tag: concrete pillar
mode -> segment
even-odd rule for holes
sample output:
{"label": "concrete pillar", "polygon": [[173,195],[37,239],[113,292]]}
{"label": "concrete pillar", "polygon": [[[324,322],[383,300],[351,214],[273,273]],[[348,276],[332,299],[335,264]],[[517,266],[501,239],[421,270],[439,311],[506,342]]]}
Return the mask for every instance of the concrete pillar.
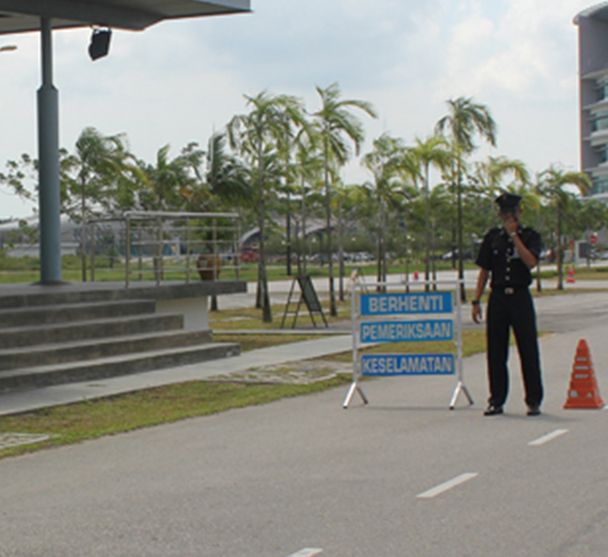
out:
{"label": "concrete pillar", "polygon": [[38,109],[39,182],[39,223],[40,245],[40,283],[50,285],[62,282],[61,268],[60,211],[59,148],[58,92],[53,83],[53,65],[52,24],[50,19],[42,17],[41,22],[41,50],[42,84],[37,93]]}

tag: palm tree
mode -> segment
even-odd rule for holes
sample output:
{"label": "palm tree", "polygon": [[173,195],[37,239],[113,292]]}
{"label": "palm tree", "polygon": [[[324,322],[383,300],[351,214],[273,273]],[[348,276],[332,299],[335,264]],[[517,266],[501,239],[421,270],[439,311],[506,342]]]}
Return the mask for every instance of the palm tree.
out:
{"label": "palm tree", "polygon": [[439,120],[436,126],[436,132],[446,135],[452,147],[453,153],[453,171],[451,177],[455,192],[457,212],[456,225],[458,260],[458,277],[461,282],[461,300],[466,301],[466,293],[464,283],[463,238],[463,225],[462,184],[464,169],[464,159],[474,151],[476,147],[474,140],[477,134],[492,145],[496,146],[496,125],[487,107],[481,104],[475,103],[471,98],[459,97],[460,98],[447,100],[449,110],[448,114]]}
{"label": "palm tree", "polygon": [[80,223],[80,248],[82,281],[86,283],[87,277],[86,252],[86,222],[92,216],[95,206],[101,208],[110,206],[108,200],[112,198],[111,191],[122,171],[127,154],[123,135],[105,136],[94,128],[88,127],[82,131],[75,144],[75,153],[62,158],[61,165],[61,174],[64,188],[69,199],[77,198],[75,203],[67,205],[66,212]]}
{"label": "palm tree", "polygon": [[238,159],[226,150],[227,137],[225,133],[215,133],[209,138],[207,152],[199,149],[196,143],[189,144],[181,151],[180,160],[186,169],[190,167],[193,178],[179,188],[179,194],[186,202],[185,209],[193,212],[210,211],[219,207],[231,208],[248,202],[251,194],[249,184],[246,179],[245,169]]}
{"label": "palm tree", "polygon": [[324,179],[327,245],[329,260],[329,279],[330,315],[337,316],[337,311],[334,284],[332,249],[332,220],[330,176],[331,166],[335,167],[336,173],[348,161],[350,154],[348,140],[354,144],[356,156],[364,139],[364,131],[361,121],[351,113],[351,109],[357,109],[375,118],[376,114],[371,104],[365,101],[349,99],[340,99],[341,93],[338,83],[335,83],[324,89],[318,86],[316,89],[321,99],[321,107],[313,116],[320,137],[324,164]]}
{"label": "palm tree", "polygon": [[272,322],[272,317],[266,268],[266,252],[265,254],[267,208],[272,187],[278,185],[280,169],[279,165],[278,146],[279,138],[284,136],[286,119],[294,113],[301,110],[300,101],[294,97],[283,95],[276,96],[264,91],[253,97],[246,96],[247,105],[251,107],[251,111],[245,114],[234,116],[227,126],[227,131],[230,145],[241,155],[249,167],[254,191],[254,197],[257,214],[259,233],[258,284],[257,306],[262,308],[264,322]]}
{"label": "palm tree", "polygon": [[307,234],[307,225],[308,213],[312,195],[317,195],[322,183],[323,160],[316,148],[318,138],[313,134],[298,134],[295,141],[296,175],[296,179],[299,183],[298,188],[300,199],[299,231],[298,246],[298,275],[305,275],[307,271],[307,258],[309,254]]}
{"label": "palm tree", "polygon": [[417,161],[421,168],[421,174],[423,182],[425,220],[425,288],[429,290],[431,247],[433,233],[431,223],[430,182],[430,167],[434,166],[441,170],[445,169],[451,159],[451,154],[446,140],[442,137],[436,135],[430,137],[424,141],[417,138],[415,146],[410,149],[415,161]]}
{"label": "palm tree", "polygon": [[383,134],[373,142],[373,150],[365,155],[362,160],[363,166],[369,170],[373,176],[373,182],[363,185],[373,194],[377,212],[377,283],[387,282],[387,268],[385,238],[384,232],[387,226],[387,208],[394,198],[396,190],[401,189],[402,183],[400,179],[400,167],[405,147],[400,139],[391,137],[387,134]]}
{"label": "palm tree", "polygon": [[541,196],[545,198],[554,209],[555,213],[555,247],[556,261],[558,273],[558,290],[563,290],[563,244],[562,240],[563,230],[563,219],[569,203],[574,195],[565,188],[569,186],[576,188],[583,195],[588,194],[592,186],[590,179],[586,173],[573,171],[567,172],[552,166],[539,175],[538,184],[537,189]]}
{"label": "palm tree", "polygon": [[226,207],[242,204],[249,200],[251,193],[250,184],[246,181],[245,169],[238,159],[226,151],[227,138],[225,133],[214,133],[210,139],[208,144],[205,182],[210,193]]}
{"label": "palm tree", "polygon": [[[173,158],[169,155],[171,147],[167,144],[157,150],[156,159],[153,164],[138,160],[136,169],[131,169],[134,179],[140,182],[138,205],[145,210],[163,211],[180,210],[187,205],[192,191],[200,180],[200,173],[198,169],[205,154],[199,150],[194,154],[190,152],[192,146],[184,148],[181,154]],[[196,155],[196,163],[192,160]]]}
{"label": "palm tree", "polygon": [[283,107],[283,114],[282,131],[276,136],[278,155],[281,163],[282,185],[281,190],[286,199],[286,270],[289,277],[292,273],[291,263],[292,255],[292,232],[291,197],[296,188],[295,183],[297,176],[297,169],[296,164],[292,163],[292,155],[296,152],[304,137],[310,138],[313,133],[312,127],[308,124],[303,104],[295,98],[293,103],[289,103]]}
{"label": "palm tree", "polygon": [[[232,210],[249,204],[251,197],[251,188],[247,178],[246,170],[237,158],[226,151],[227,138],[225,133],[214,133],[208,141],[208,149],[205,155],[206,161],[205,175],[191,201],[194,203],[193,211],[207,211],[219,206],[228,208]],[[217,295],[212,295],[210,310],[219,311]],[[234,256],[238,258],[238,246],[234,246],[235,250]],[[239,268],[237,264],[236,271],[236,278],[239,279]]]}
{"label": "palm tree", "polygon": [[336,187],[336,194],[334,197],[335,207],[332,209],[337,216],[337,236],[338,284],[338,298],[341,303],[345,300],[344,284],[345,270],[344,244],[345,228],[345,213],[347,212],[349,203],[349,195],[354,188],[344,185],[338,177],[335,181]]}
{"label": "palm tree", "polygon": [[[190,206],[194,192],[198,190],[201,179],[200,169],[204,154],[194,142],[183,148],[180,154],[173,158],[170,157],[170,145],[165,145],[158,150],[153,164],[140,159],[136,159],[127,165],[125,171],[127,186],[123,186],[123,191],[129,189],[133,192],[133,204],[139,209],[145,211],[182,211]],[[162,279],[164,273],[162,252],[166,234],[162,226],[162,220],[159,216],[155,232],[154,272],[157,279]]]}
{"label": "palm tree", "polygon": [[492,195],[497,194],[499,190],[505,189],[504,182],[505,178],[511,178],[510,185],[520,186],[524,188],[530,183],[530,175],[525,163],[516,159],[512,159],[502,156],[495,157],[489,156],[486,161],[479,162],[474,165],[474,170],[473,181],[477,181],[486,194]]}
{"label": "palm tree", "polygon": [[442,183],[438,183],[430,192],[428,201],[431,221],[430,249],[431,269],[431,282],[435,291],[437,288],[437,274],[435,252],[436,247],[449,236],[449,226],[445,225],[449,223],[449,217],[451,210],[452,201],[450,196],[449,187]]}

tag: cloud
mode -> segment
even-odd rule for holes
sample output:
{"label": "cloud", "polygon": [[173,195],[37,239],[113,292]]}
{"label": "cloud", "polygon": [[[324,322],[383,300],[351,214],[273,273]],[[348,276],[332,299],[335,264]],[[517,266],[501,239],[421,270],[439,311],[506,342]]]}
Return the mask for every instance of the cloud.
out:
{"label": "cloud", "polygon": [[[416,3],[387,0],[379,2],[362,2],[358,0],[310,0],[296,5],[292,2],[262,1],[255,5],[255,13],[249,17],[238,18],[231,22],[225,21],[214,27],[206,39],[212,47],[242,61],[241,70],[248,81],[257,84],[260,89],[278,85],[308,87],[317,84],[324,86],[336,81],[355,87],[372,81],[383,82],[386,67],[398,62],[400,37],[416,30],[415,16],[420,10]],[[231,25],[231,34],[225,31]]]}
{"label": "cloud", "polygon": [[[367,145],[384,130],[410,141],[431,134],[436,121],[446,113],[445,100],[464,95],[488,105],[499,126],[499,153],[523,159],[535,171],[559,161],[568,167],[576,167],[578,158],[577,87],[577,42],[573,16],[588,5],[588,0],[428,0],[424,2],[413,0],[309,0],[299,3],[287,0],[253,0],[254,14],[162,23],[141,33],[114,32],[110,55],[94,63],[88,59],[89,30],[55,32],[55,81],[60,92],[61,144],[70,148],[84,127],[93,125],[106,134],[126,132],[135,155],[150,161],[160,147],[170,142],[175,152],[190,141],[206,142],[212,130],[221,128],[234,114],[245,111],[244,94],[254,95],[264,89],[301,96],[311,111],[319,107],[314,85],[326,86],[338,80],[345,97],[371,100],[380,114],[378,121],[362,117],[367,133]],[[0,163],[23,152],[36,153],[36,93],[40,80],[38,36],[30,34],[0,39],[0,44],[19,43],[18,51],[0,55],[3,85],[0,89]],[[345,173],[347,181],[365,179],[365,172],[354,161]],[[0,217],[17,211],[2,199]]]}
{"label": "cloud", "polygon": [[496,19],[493,27],[487,23],[480,25],[483,33],[471,26],[472,18],[464,24],[464,31],[454,36],[450,48],[453,59],[453,66],[459,70],[449,72],[450,80],[461,87],[468,86],[488,95],[511,95],[521,100],[555,99],[562,100],[566,97],[571,98],[572,87],[576,79],[576,30],[570,21],[585,2],[566,0],[556,0],[550,4],[537,0],[510,0],[505,6],[502,17]]}

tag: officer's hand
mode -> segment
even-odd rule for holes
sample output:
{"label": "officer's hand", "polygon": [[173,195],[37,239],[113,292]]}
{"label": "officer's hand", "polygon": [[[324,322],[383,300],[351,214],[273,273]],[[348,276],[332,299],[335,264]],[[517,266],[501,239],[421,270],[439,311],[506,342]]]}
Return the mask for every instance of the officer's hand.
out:
{"label": "officer's hand", "polygon": [[482,312],[481,305],[479,304],[475,304],[473,305],[472,306],[472,313],[471,313],[473,321],[477,324],[479,324],[482,320]]}
{"label": "officer's hand", "polygon": [[504,227],[506,231],[509,235],[513,233],[518,231],[518,225],[519,227],[518,221],[514,215],[510,214],[504,218]]}

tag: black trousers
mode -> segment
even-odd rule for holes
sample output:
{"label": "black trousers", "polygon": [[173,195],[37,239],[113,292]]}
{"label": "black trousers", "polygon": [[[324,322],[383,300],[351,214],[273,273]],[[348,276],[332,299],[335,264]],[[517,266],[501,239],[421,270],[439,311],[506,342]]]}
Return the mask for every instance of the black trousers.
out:
{"label": "black trousers", "polygon": [[490,393],[489,403],[500,407],[506,402],[509,386],[509,377],[507,363],[509,351],[509,330],[513,329],[521,363],[525,393],[525,401],[528,406],[540,405],[543,397],[543,391],[534,304],[528,288],[517,289],[513,294],[505,294],[504,289],[494,288],[490,294],[487,311],[487,357]]}

